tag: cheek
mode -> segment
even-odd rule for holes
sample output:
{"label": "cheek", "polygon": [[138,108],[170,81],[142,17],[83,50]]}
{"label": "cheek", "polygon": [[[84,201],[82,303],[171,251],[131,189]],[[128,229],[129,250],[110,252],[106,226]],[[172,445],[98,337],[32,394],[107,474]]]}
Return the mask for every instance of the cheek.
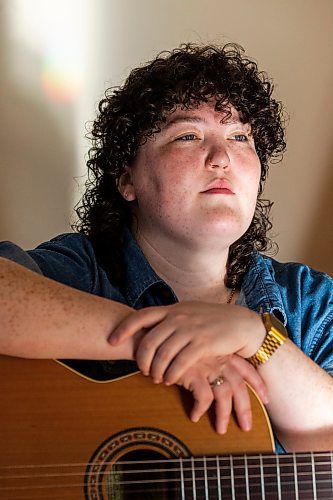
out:
{"label": "cheek", "polygon": [[141,163],[139,168],[135,171],[133,178],[133,182],[139,210],[149,213],[154,213],[158,214],[162,212],[164,205],[176,204],[177,198],[177,193],[175,177],[170,170],[163,164],[154,162],[154,158],[148,158],[145,163]]}
{"label": "cheek", "polygon": [[256,153],[254,152],[251,153],[239,158],[239,164],[243,166],[241,170],[241,174],[243,178],[247,181],[248,185],[253,187],[253,189],[256,189],[256,193],[258,191],[261,173],[261,166],[260,161]]}
{"label": "cheek", "polygon": [[253,192],[254,190],[257,196],[258,193],[260,180],[261,172],[261,168],[259,164],[257,168],[252,170],[249,174],[249,182],[253,188]]}

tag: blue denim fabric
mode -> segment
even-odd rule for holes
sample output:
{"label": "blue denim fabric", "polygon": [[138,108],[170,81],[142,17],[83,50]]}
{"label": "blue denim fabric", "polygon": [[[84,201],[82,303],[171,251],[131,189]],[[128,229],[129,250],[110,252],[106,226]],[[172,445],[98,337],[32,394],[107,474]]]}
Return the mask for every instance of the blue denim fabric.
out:
{"label": "blue denim fabric", "polygon": [[[285,324],[290,338],[300,349],[325,370],[333,376],[333,279],[302,264],[292,263],[281,263],[258,253],[253,253],[242,286],[242,295],[248,308],[258,312],[272,312]],[[7,242],[0,243],[0,256],[9,258],[36,271],[39,269],[46,276],[75,288],[127,304],[136,309],[150,306],[171,304],[177,302],[177,298],[173,291],[162,279],[158,277],[147,261],[133,237],[127,231],[124,248],[125,283],[121,289],[113,284],[111,279],[98,263],[91,242],[82,234],[64,234],[40,245],[36,249],[25,252],[14,244]],[[277,442],[277,452],[284,451]]]}

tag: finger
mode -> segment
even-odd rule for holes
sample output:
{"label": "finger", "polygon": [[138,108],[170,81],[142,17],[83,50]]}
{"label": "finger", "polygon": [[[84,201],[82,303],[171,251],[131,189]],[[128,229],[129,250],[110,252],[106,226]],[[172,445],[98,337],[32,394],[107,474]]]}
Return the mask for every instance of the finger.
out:
{"label": "finger", "polygon": [[232,393],[233,401],[233,406],[237,419],[239,425],[241,429],[245,431],[249,431],[252,426],[252,415],[251,404],[248,390],[245,382],[237,370],[235,370],[230,364],[224,368],[223,376],[227,378],[227,380],[230,385]]}
{"label": "finger", "polygon": [[194,402],[190,417],[193,422],[198,422],[204,413],[208,411],[214,399],[213,393],[209,384],[206,378],[201,378],[197,377],[191,384],[189,388],[193,394]]}
{"label": "finger", "polygon": [[243,379],[253,388],[260,398],[265,405],[269,402],[268,395],[268,390],[266,385],[264,381],[255,368],[247,361],[243,358],[237,355],[233,355],[229,362],[238,372]]}
{"label": "finger", "polygon": [[174,344],[174,328],[171,322],[166,319],[160,323],[149,331],[142,339],[135,353],[135,358],[140,369],[146,375],[150,374],[154,379],[157,382],[161,381],[165,370],[177,352],[177,348],[173,348],[171,352],[168,346]]}
{"label": "finger", "polygon": [[226,434],[228,426],[232,409],[232,390],[229,383],[226,379],[223,384],[219,386],[213,388],[213,392],[215,400],[215,404],[216,422],[215,424],[216,430],[219,434]]}
{"label": "finger", "polygon": [[141,309],[132,313],[123,320],[111,334],[107,341],[113,345],[118,345],[142,329],[151,328],[159,322],[165,317],[167,313],[166,306],[162,307],[152,307]]}
{"label": "finger", "polygon": [[190,342],[177,354],[170,364],[167,370],[164,375],[164,380],[167,385],[175,384],[184,374],[189,368],[195,366],[198,361],[203,355],[203,353],[200,353],[193,342]]}
{"label": "finger", "polygon": [[[178,335],[177,332],[172,331],[170,335],[158,348],[153,358],[150,368],[150,374],[155,381],[158,382],[164,381],[166,385],[170,385],[170,381],[165,379],[166,371],[167,373],[168,368],[180,354],[182,350],[186,348],[188,344],[187,336],[183,335]],[[176,383],[180,378],[176,378],[173,383]]]}

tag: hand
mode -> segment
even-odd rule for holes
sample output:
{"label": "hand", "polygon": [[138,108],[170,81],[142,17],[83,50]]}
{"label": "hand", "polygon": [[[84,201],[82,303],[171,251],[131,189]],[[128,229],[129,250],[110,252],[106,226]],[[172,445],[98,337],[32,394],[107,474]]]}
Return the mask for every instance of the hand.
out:
{"label": "hand", "polygon": [[[196,423],[200,418],[209,408],[215,399],[215,411],[216,417],[215,426],[218,433],[224,434],[227,430],[232,408],[234,411],[239,425],[242,430],[247,431],[251,429],[252,425],[252,414],[249,394],[246,384],[247,382],[256,392],[264,404],[268,403],[267,389],[265,383],[252,365],[238,355],[232,355],[225,358],[223,362],[219,364],[206,361],[200,362],[200,366],[191,367],[177,383],[192,392],[194,400],[194,404],[191,414],[191,420]],[[223,384],[212,388],[210,382],[219,377],[223,377]]]}
{"label": "hand", "polygon": [[168,384],[176,383],[185,373],[189,368],[194,366],[201,360],[211,358],[220,361],[230,354],[238,354],[243,357],[249,357],[259,348],[265,336],[265,329],[259,315],[244,307],[233,305],[222,305],[199,302],[183,302],[168,306],[154,307],[142,309],[131,314],[114,330],[109,339],[112,345],[117,345],[135,334],[142,329],[149,330],[142,338],[134,356],[142,373],[151,375],[157,383],[164,380]]}

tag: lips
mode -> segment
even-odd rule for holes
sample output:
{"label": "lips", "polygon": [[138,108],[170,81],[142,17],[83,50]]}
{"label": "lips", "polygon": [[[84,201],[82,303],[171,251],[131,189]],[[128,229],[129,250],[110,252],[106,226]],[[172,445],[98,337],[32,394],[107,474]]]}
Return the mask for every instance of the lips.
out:
{"label": "lips", "polygon": [[227,179],[216,179],[210,183],[202,192],[202,193],[213,194],[234,194],[231,184]]}

